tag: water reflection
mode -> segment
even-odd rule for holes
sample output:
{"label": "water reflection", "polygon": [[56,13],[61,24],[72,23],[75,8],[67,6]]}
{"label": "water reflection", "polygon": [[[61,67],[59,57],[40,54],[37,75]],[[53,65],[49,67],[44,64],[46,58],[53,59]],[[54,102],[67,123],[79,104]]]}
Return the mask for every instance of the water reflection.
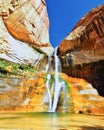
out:
{"label": "water reflection", "polygon": [[58,121],[57,114],[55,113],[48,113],[48,117],[46,121],[46,126],[48,124],[51,129],[56,130],[56,129],[58,126]]}
{"label": "water reflection", "polygon": [[48,130],[66,130],[67,129],[65,125],[65,122],[67,122],[67,118],[63,118],[67,115],[63,113],[62,115],[62,113],[58,113],[54,112],[55,113],[46,113],[45,116],[45,125],[49,128],[46,130],[50,129]]}

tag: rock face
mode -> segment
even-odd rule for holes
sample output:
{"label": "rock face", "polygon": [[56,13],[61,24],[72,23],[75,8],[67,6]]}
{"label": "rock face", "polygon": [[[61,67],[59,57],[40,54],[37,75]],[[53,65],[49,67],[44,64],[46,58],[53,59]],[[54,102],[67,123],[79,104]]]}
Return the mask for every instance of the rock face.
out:
{"label": "rock face", "polygon": [[[49,41],[49,34],[48,32],[49,28],[49,24],[48,17],[46,9],[46,5],[44,0],[6,0],[8,1],[1,0],[0,3],[0,111],[46,111],[44,103],[42,106],[41,103],[43,98],[44,92],[46,89],[44,82],[44,78],[37,77],[36,74],[37,70],[40,71],[44,69],[47,61],[47,55],[51,55],[53,53],[53,49]],[[33,79],[31,78],[36,77]]]}
{"label": "rock face", "polygon": [[[32,112],[47,112],[49,108],[49,104],[47,100],[47,102],[43,102],[44,98],[44,96],[46,96],[47,89],[46,88],[46,75],[44,74],[38,74],[34,77],[36,78],[28,79],[26,79],[18,77],[12,77],[4,78],[0,78],[0,111],[12,111],[17,112],[15,111]],[[104,97],[99,96],[96,90],[96,89],[93,88],[91,84],[90,84],[86,81],[82,79],[77,78],[73,78],[66,75],[67,74],[60,73],[61,78],[62,77],[69,87],[69,91],[68,89],[66,94],[66,92],[60,92],[57,109],[58,112],[66,112],[75,113],[94,114],[104,114]],[[68,98],[69,101],[65,100]]]}
{"label": "rock face", "polygon": [[48,34],[49,26],[48,16],[47,14],[45,1],[43,0],[6,0],[8,1],[1,0],[0,5],[1,8],[0,13],[0,58],[5,59],[9,61],[19,63],[30,64],[34,66],[38,64],[43,58],[44,60],[45,55],[49,55],[53,52],[53,48],[51,46],[49,42],[49,32]]}
{"label": "rock face", "polygon": [[[47,93],[48,91],[46,85],[46,74],[40,73],[42,74],[38,74],[34,77],[30,79],[18,77],[10,77],[0,78],[0,111],[28,111],[33,112],[31,111],[38,112],[47,112],[49,109],[49,101]],[[70,109],[69,104],[68,105],[69,100],[66,100],[66,96],[69,99],[67,96],[70,94],[65,92],[61,91],[60,92],[59,98],[60,97],[58,101],[57,111],[61,112],[64,111],[68,111],[69,113]],[[68,76],[67,77],[68,79]],[[52,89],[51,90],[52,92]]]}
{"label": "rock face", "polygon": [[45,105],[43,104],[42,106],[41,103],[43,98],[44,92],[46,89],[44,82],[44,78],[42,75],[40,78],[39,74],[35,79],[26,79],[18,77],[12,77],[4,78],[0,78],[0,111],[35,111],[39,112],[42,111],[46,111]]}
{"label": "rock face", "polygon": [[75,77],[83,78],[87,80],[88,82],[92,83],[93,87],[95,87],[98,91],[100,95],[104,96],[104,54],[104,5],[100,5],[102,6],[97,7],[92,10],[79,21],[76,25],[72,31],[61,43],[59,47],[59,56],[61,60],[63,68],[63,72],[64,72],[69,75]]}
{"label": "rock face", "polygon": [[97,115],[98,114],[104,114],[104,97],[100,96],[95,88],[93,88],[93,86],[85,80],[80,78],[76,78],[68,77],[67,75],[63,74],[62,75],[64,79],[65,80],[69,83],[70,89],[70,95],[69,93],[70,99],[70,112],[75,113],[93,114]]}

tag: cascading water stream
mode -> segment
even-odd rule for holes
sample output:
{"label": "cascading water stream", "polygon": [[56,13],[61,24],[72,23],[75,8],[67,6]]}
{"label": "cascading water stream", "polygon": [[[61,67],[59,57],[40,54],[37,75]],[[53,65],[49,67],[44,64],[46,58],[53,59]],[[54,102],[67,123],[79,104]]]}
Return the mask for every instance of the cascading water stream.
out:
{"label": "cascading water stream", "polygon": [[[51,74],[50,73],[46,75],[48,76],[45,78],[47,78],[46,85],[48,97],[49,103],[49,111],[52,107],[52,98],[50,90],[50,86]],[[50,68],[51,64],[51,60],[50,62],[51,56],[48,56],[48,62],[46,66],[46,72],[48,72]]]}
{"label": "cascading water stream", "polygon": [[59,78],[59,71],[61,71],[61,64],[59,59],[57,55],[57,48],[58,50],[57,46],[55,49],[54,56],[55,63],[53,64],[55,64],[55,68],[54,81],[54,96],[53,100],[52,109],[51,108],[50,112],[55,112],[56,110],[59,98],[59,94],[61,89],[64,84],[64,83],[62,80],[60,83]]}
{"label": "cascading water stream", "polygon": [[[54,71],[53,73],[51,72],[50,71],[52,65],[51,62],[52,56],[49,56],[48,59],[48,63],[47,63],[45,71],[48,73],[46,77],[46,83],[47,93],[46,91],[45,96],[42,102],[42,103],[47,102],[49,104],[48,108],[48,112],[54,112],[56,111],[59,99],[61,88],[65,88],[65,82],[59,79],[59,72],[61,72],[61,64],[59,59],[57,55],[57,49],[59,48],[55,48],[54,55]],[[54,75],[54,77],[52,80],[52,75]]]}

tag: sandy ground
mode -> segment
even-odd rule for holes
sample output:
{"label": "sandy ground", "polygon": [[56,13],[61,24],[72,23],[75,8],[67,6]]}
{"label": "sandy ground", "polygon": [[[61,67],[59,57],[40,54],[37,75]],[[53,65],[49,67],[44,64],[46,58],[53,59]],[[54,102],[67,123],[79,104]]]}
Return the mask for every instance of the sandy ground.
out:
{"label": "sandy ground", "polygon": [[75,114],[70,114],[52,113],[13,113],[7,112],[5,113],[0,113],[0,130],[104,130],[104,116],[95,116],[91,115]]}

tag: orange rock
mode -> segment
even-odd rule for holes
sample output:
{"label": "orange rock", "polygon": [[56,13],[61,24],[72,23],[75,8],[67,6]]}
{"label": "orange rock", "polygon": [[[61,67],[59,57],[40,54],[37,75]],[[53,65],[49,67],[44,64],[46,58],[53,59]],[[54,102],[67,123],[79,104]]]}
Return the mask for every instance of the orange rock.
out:
{"label": "orange rock", "polygon": [[8,1],[3,1],[0,6],[1,6],[0,19],[0,58],[13,62],[21,64],[25,64],[35,66],[36,66],[38,69],[41,61],[41,64],[45,64],[44,63],[47,58],[46,55],[50,55],[53,53],[53,49],[49,41],[49,23],[46,6],[44,0],[33,0],[29,1],[29,0],[14,1],[6,0]]}
{"label": "orange rock", "polygon": [[94,88],[96,88],[101,96],[104,96],[104,54],[104,4],[93,9],[79,21],[68,36],[64,39],[63,40],[59,46],[59,56],[61,60],[63,71],[65,73],[72,77],[82,78],[86,79],[89,83],[91,83]]}
{"label": "orange rock", "polygon": [[68,82],[70,87],[70,101],[71,99],[70,104],[71,102],[70,107],[72,108],[72,112],[75,113],[93,114],[97,115],[98,114],[104,114],[104,97],[100,96],[97,91],[98,90],[94,89],[92,85],[85,80],[83,79],[68,77],[67,75],[63,74],[62,73],[62,78],[63,76],[64,80]]}

